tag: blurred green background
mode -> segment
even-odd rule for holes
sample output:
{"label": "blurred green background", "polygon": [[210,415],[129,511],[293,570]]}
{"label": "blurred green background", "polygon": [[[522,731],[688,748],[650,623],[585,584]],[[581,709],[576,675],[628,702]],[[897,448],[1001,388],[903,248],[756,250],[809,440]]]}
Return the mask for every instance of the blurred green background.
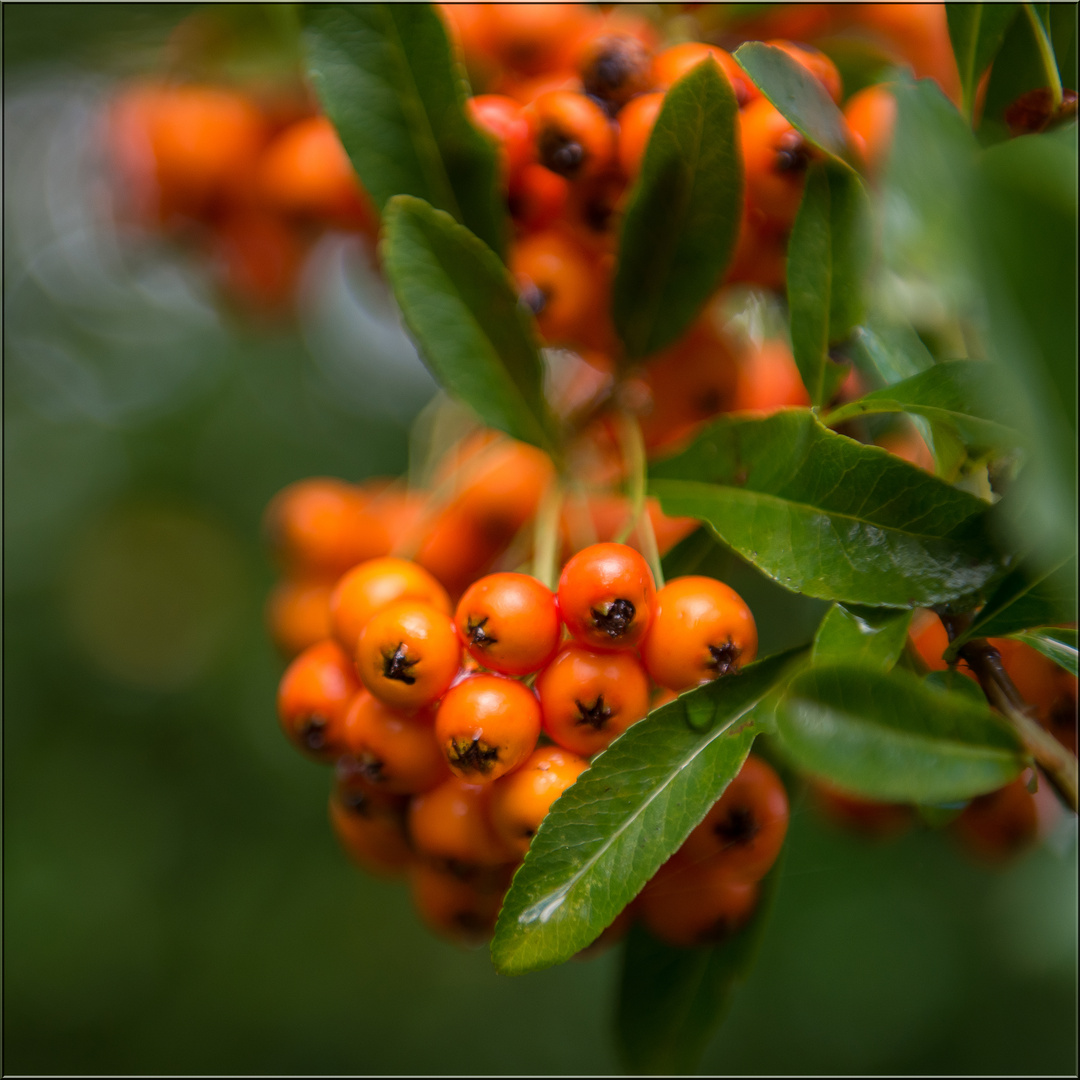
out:
{"label": "blurred green background", "polygon": [[[224,311],[199,260],[149,235],[117,235],[107,218],[99,112],[118,76],[152,65],[188,5],[28,5],[3,7],[5,183],[4,666],[4,1071],[11,1073],[611,1073],[619,1070],[610,1033],[620,952],[519,979],[495,977],[484,950],[468,952],[430,936],[413,914],[404,884],[363,878],[340,853],[326,821],[327,773],[287,747],[274,718],[274,693],[282,665],[262,629],[262,603],[274,576],[260,543],[260,513],[275,490],[306,475],[391,475],[405,468],[408,422],[433,391],[365,259],[331,236],[319,247],[304,279],[306,303],[298,325],[252,327]],[[1074,1073],[1076,1068],[1076,830],[1066,819],[1044,845],[1002,873],[970,865],[944,836],[918,832],[880,847],[832,830],[798,797],[775,916],[756,966],[702,1069],[721,1073]]]}

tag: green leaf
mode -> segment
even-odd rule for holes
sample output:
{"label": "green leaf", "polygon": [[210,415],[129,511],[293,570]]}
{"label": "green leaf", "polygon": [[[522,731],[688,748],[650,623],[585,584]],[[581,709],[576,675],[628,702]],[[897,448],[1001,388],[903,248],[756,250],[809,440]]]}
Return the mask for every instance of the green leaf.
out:
{"label": "green leaf", "polygon": [[1078,660],[1077,629],[1049,627],[1043,627],[1012,634],[1009,637],[1027,644],[1075,676],[1078,674]]}
{"label": "green leaf", "polygon": [[543,368],[528,315],[522,310],[503,263],[486,245],[449,215],[416,198],[402,194],[389,201],[385,217],[384,266],[409,331],[425,363],[444,387],[474,409],[485,423],[555,454],[558,436],[543,394]]}
{"label": "green leaf", "polygon": [[463,70],[455,59],[444,26],[434,7],[428,4],[308,4],[305,38],[309,75],[323,108],[334,124],[363,185],[381,210],[393,195],[410,193],[453,215],[499,253],[505,240],[505,214],[501,197],[497,151],[494,143],[468,121],[464,107],[469,91]]}
{"label": "green leaf", "polygon": [[1005,422],[1000,410],[987,405],[986,381],[996,377],[996,369],[985,361],[957,360],[939,364],[909,378],[868,394],[829,413],[823,420],[830,427],[856,416],[900,412],[917,415],[951,429],[966,446],[986,451],[1011,449],[1018,445],[1020,435]]}
{"label": "green leaf", "polygon": [[742,44],[734,54],[735,58],[774,107],[812,144],[841,163],[848,164],[850,152],[846,125],[840,111],[821,82],[780,48],[755,41]]}
{"label": "green leaf", "polygon": [[943,656],[949,663],[954,662],[961,647],[972,638],[1001,637],[1036,627],[1077,621],[1076,599],[1072,586],[1076,576],[1076,557],[1072,556],[1047,569],[1039,569],[1027,564],[1015,568],[1003,578],[967,630],[953,640]]}
{"label": "green leaf", "polygon": [[869,253],[869,200],[865,189],[857,174],[818,163],[811,167],[788,247],[787,290],[794,358],[814,406],[827,401],[847,370],[829,359],[829,346],[846,338],[862,316],[862,290]]}
{"label": "green leaf", "polygon": [[616,1032],[621,1056],[628,1072],[651,1075],[694,1074],[707,1047],[723,1023],[737,991],[752,969],[775,902],[781,867],[777,863],[762,882],[758,904],[749,922],[729,939],[709,947],[676,948],[657,941],[641,926],[632,927],[625,947],[616,1017]]}
{"label": "green leaf", "polygon": [[998,565],[986,534],[986,503],[943,482],[881,449],[867,446],[826,430],[808,410],[789,409],[765,418],[731,416],[710,426],[685,452],[652,465],[649,490],[660,498],[665,513],[692,516],[708,522],[722,540],[786,588],[825,599],[887,607],[930,606],[974,592],[994,573]]}
{"label": "green leaf", "polygon": [[702,819],[740,769],[758,732],[771,720],[771,710],[761,703],[787,674],[799,653],[789,653],[753,663],[741,671],[686,693],[632,727],[615,741],[557,801],[545,818],[503,904],[492,945],[494,965],[502,974],[519,974],[559,964],[592,942],[651,878]]}
{"label": "green leaf", "polygon": [[860,607],[852,605],[834,604],[824,618],[815,637],[812,655],[814,665],[824,665],[846,662],[886,671],[894,667],[904,648],[913,611]]}
{"label": "green leaf", "polygon": [[777,709],[778,730],[788,753],[803,768],[852,793],[884,801],[939,803],[971,797],[1000,787],[1017,776],[1026,762],[1015,734],[984,703],[978,704],[966,696],[933,688],[900,668],[884,674],[863,668],[839,665],[807,669],[792,680]]}
{"label": "green leaf", "polygon": [[735,248],[742,212],[742,165],[737,123],[738,106],[729,83],[714,61],[706,60],[673,85],[667,94],[648,143],[640,174],[632,191],[622,226],[619,261],[613,287],[613,320],[631,360],[653,353],[677,339],[698,313],[706,299],[714,292]]}
{"label": "green leaf", "polygon": [[1020,5],[1013,3],[949,3],[945,5],[950,37],[961,81],[965,116],[970,118],[976,89],[979,79],[993,60]]}

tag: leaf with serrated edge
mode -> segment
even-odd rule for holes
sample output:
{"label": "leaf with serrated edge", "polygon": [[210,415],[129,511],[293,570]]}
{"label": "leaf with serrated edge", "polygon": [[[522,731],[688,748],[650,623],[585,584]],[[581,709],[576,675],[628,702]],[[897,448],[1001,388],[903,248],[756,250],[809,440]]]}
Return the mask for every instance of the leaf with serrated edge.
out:
{"label": "leaf with serrated edge", "polygon": [[1075,556],[1068,556],[1048,570],[1039,571],[1025,565],[1016,568],[1003,578],[967,630],[957,636],[943,655],[948,662],[955,662],[960,648],[973,638],[1006,636],[1016,632],[1039,626],[1076,621],[1076,599],[1070,586],[1075,579]]}
{"label": "leaf with serrated edge", "polygon": [[966,445],[982,449],[1011,449],[1020,443],[1020,435],[986,407],[984,388],[987,379],[995,376],[993,368],[984,361],[956,360],[940,363],[912,377],[865,395],[830,412],[822,421],[830,427],[857,416],[885,413],[910,413],[951,427]]}
{"label": "leaf with serrated edge", "polygon": [[520,306],[503,263],[483,242],[445,213],[412,196],[397,196],[389,202],[385,218],[384,266],[409,331],[423,359],[440,383],[453,395],[472,407],[485,423],[552,453],[558,444],[555,426],[543,394],[543,368],[529,318]]}
{"label": "leaf with serrated edge", "polygon": [[499,187],[498,151],[493,142],[470,123],[464,110],[469,88],[459,61],[454,57],[444,24],[432,4],[305,4],[308,73],[322,105],[337,130],[364,187],[381,210],[394,194],[412,194],[451,214],[500,252],[505,238],[505,210]]}
{"label": "leaf with serrated edge", "polygon": [[1015,733],[983,703],[976,703],[965,695],[935,689],[907,671],[876,672],[860,666],[811,667],[792,679],[777,708],[778,730],[788,755],[804,770],[825,779],[854,794],[883,801],[941,803],[974,796],[999,788],[1013,779],[1027,763]]}
{"label": "leaf with serrated edge", "polygon": [[1067,628],[1041,627],[1008,635],[1010,638],[1027,644],[1075,676],[1078,674],[1077,630]]}
{"label": "leaf with serrated edge", "polygon": [[649,140],[638,178],[631,192],[621,231],[618,265],[613,285],[612,316],[629,358],[638,358],[662,349],[680,336],[715,290],[734,250],[743,210],[741,149],[738,136],[737,103],[729,82],[714,60],[705,60],[668,89]]}
{"label": "leaf with serrated edge", "polygon": [[821,82],[781,49],[761,42],[747,42],[736,50],[734,57],[773,106],[811,143],[845,165],[849,153],[846,124],[840,111]]}
{"label": "leaf with serrated edge", "polygon": [[812,656],[813,662],[818,665],[847,661],[886,671],[894,667],[904,648],[912,615],[912,610],[868,608],[851,605],[834,604],[822,621],[814,641]]}
{"label": "leaf with serrated edge", "polygon": [[653,939],[641,925],[632,928],[625,947],[616,1022],[621,1055],[629,1072],[653,1075],[691,1074],[697,1070],[701,1057],[725,1019],[738,988],[752,968],[772,912],[782,873],[782,857],[761,883],[758,903],[749,922],[723,943],[689,949],[669,946]]}
{"label": "leaf with serrated edge", "polygon": [[641,889],[700,822],[741,767],[756,736],[771,718],[771,709],[761,704],[804,653],[799,650],[755,662],[741,671],[688,692],[628,729],[560,796],[543,821],[503,903],[491,949],[496,969],[503,974],[520,974],[562,963],[593,941]]}
{"label": "leaf with serrated edge", "polygon": [[820,598],[876,606],[901,607],[930,606],[977,591],[997,570],[997,559],[987,535],[986,504],[882,450],[827,431],[808,410],[787,409],[765,418],[731,416],[712,425],[685,451],[650,467],[650,487],[667,514],[692,516],[705,521],[731,547],[786,588]]}

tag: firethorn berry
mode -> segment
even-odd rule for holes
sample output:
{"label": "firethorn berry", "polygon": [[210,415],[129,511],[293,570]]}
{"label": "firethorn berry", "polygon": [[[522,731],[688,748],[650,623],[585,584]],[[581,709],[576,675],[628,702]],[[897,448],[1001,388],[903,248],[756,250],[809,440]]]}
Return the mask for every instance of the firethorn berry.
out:
{"label": "firethorn berry", "polygon": [[287,308],[293,293],[304,253],[302,238],[287,222],[275,214],[251,208],[243,208],[228,213],[218,222],[211,239],[212,259],[229,298],[247,305],[257,311],[270,312]]}
{"label": "firethorn berry", "polygon": [[753,660],[757,651],[757,631],[752,613],[739,595],[724,583],[708,577],[688,576],[672,580],[656,593],[653,619],[642,647],[642,658],[651,678],[660,685],[678,692],[736,671]]}
{"label": "firethorn berry", "polygon": [[494,782],[491,800],[491,820],[496,831],[505,842],[523,856],[529,847],[533,836],[553,803],[589,766],[584,758],[558,747],[540,747],[535,750],[518,770]]}
{"label": "firethorn berry", "polygon": [[812,150],[802,136],[766,98],[760,97],[748,104],[740,113],[740,135],[744,168],[746,200],[750,209],[760,211],[774,228],[789,228],[794,222],[802,195],[806,172],[812,157]]}
{"label": "firethorn berry", "polygon": [[731,84],[738,104],[741,108],[760,95],[759,91],[730,53],[715,46],[697,42],[686,42],[669,48],[654,58],[653,65],[653,76],[657,86],[665,89],[698,65],[707,57],[711,57],[718,63]]}
{"label": "firethorn berry", "polygon": [[266,618],[272,638],[284,654],[291,656],[331,636],[330,601],[333,583],[318,578],[314,579],[286,579],[275,586],[268,599],[266,607]]}
{"label": "firethorn berry", "polygon": [[549,230],[524,237],[511,252],[509,266],[519,284],[522,300],[536,315],[538,328],[545,341],[551,343],[573,342],[589,321],[595,318],[601,293],[595,268],[585,251],[562,231]]}
{"label": "firethorn berry", "polygon": [[499,147],[504,176],[512,176],[531,161],[534,152],[533,135],[528,116],[517,101],[501,95],[487,94],[471,97],[467,102],[467,112],[472,122],[494,137]]}
{"label": "firethorn berry", "polygon": [[515,861],[515,852],[501,840],[492,826],[489,813],[491,786],[466,783],[456,777],[451,777],[441,785],[412,799],[408,811],[409,833],[417,852],[441,866],[458,869],[463,875],[476,868],[502,865]]}
{"label": "firethorn berry", "polygon": [[615,134],[613,126],[602,108],[589,98],[571,91],[553,91],[539,95],[527,108],[534,126],[538,161],[548,169],[573,181],[596,175],[603,171],[614,158]]}
{"label": "firethorn berry", "polygon": [[420,862],[412,869],[410,882],[413,903],[425,924],[436,933],[451,940],[467,944],[481,943],[491,937],[509,880],[505,884],[462,879],[457,875]]}
{"label": "firethorn berry", "polygon": [[617,155],[620,168],[627,178],[634,179],[638,174],[651,133],[664,101],[664,93],[645,93],[633,99],[618,113]]}
{"label": "firethorn berry", "polygon": [[346,853],[362,868],[378,875],[399,875],[415,861],[405,828],[405,800],[352,787],[336,786],[329,799],[329,810],[332,827]]}
{"label": "firethorn berry", "polygon": [[455,623],[467,650],[481,665],[493,671],[510,675],[524,675],[537,671],[551,659],[558,645],[561,628],[554,593],[530,574],[500,573],[485,576],[469,587],[456,608]]}
{"label": "firethorn berry", "polygon": [[392,603],[406,599],[423,601],[447,615],[452,610],[447,592],[430,573],[414,562],[387,556],[366,561],[350,570],[339,579],[329,599],[329,608],[332,631],[339,643],[351,653],[355,651],[362,630],[372,615]]}
{"label": "firethorn berry", "polygon": [[654,608],[656,592],[653,576],[647,562],[639,553],[623,544],[604,543],[590,546],[577,553],[564,566],[558,586],[558,597],[560,613],[570,634],[580,642],[597,649],[633,649],[639,646],[647,633]]}
{"label": "firethorn berry", "polygon": [[590,757],[604,749],[620,734],[649,712],[649,684],[647,674],[637,657],[631,652],[598,652],[574,642],[562,647],[552,662],[539,676],[536,683],[545,733],[560,746],[584,757]]}
{"label": "firethorn berry", "polygon": [[630,33],[612,33],[593,38],[578,61],[584,92],[601,103],[610,115],[614,115],[634,97],[652,89],[651,55],[641,40]]}
{"label": "firethorn berry", "polygon": [[449,690],[440,705],[435,720],[435,738],[452,772],[462,779],[472,783],[488,783],[520,767],[535,747],[541,728],[540,706],[533,691],[521,683],[502,676],[480,674],[464,679]]}
{"label": "firethorn berry", "polygon": [[805,44],[796,44],[790,41],[773,39],[766,42],[766,44],[780,49],[803,67],[821,83],[835,102],[839,103],[842,96],[842,84],[840,75],[833,61],[819,50]]}
{"label": "firethorn berry", "polygon": [[792,353],[785,342],[777,340],[763,342],[760,348],[753,349],[740,357],[733,405],[735,411],[747,411],[771,413],[785,407],[809,406],[810,400]]}
{"label": "firethorn berry", "polygon": [[259,162],[256,182],[260,192],[271,206],[284,212],[308,218],[322,219],[341,226],[370,230],[374,228],[375,212],[329,119],[324,116],[315,116],[293,123],[277,136],[264,151]]}
{"label": "firethorn berry", "polygon": [[978,857],[989,862],[1000,862],[1019,854],[1034,842],[1038,829],[1038,810],[1034,796],[1027,789],[1021,777],[1002,788],[975,798],[954,821],[952,826],[959,838]]}
{"label": "firethorn berry", "polygon": [[763,759],[751,755],[720,798],[687,839],[680,850],[681,857],[691,863],[710,862],[723,869],[731,880],[759,881],[774,864],[783,844],[789,820],[789,806],[786,791],[776,772]]}
{"label": "firethorn berry", "polygon": [[779,292],[784,290],[786,277],[787,237],[789,226],[771,226],[762,211],[746,209],[741,218],[739,234],[731,262],[724,278],[724,284],[741,283],[757,285],[763,288]]}
{"label": "firethorn berry", "polygon": [[369,619],[360,635],[356,651],[356,666],[363,683],[375,697],[391,708],[414,712],[434,702],[444,694],[456,675],[460,663],[461,647],[453,623],[447,614],[430,604],[415,600],[406,599],[394,603],[376,613]]}
{"label": "firethorn berry", "polygon": [[368,692],[360,692],[353,700],[343,720],[343,740],[347,764],[341,768],[351,768],[350,776],[361,781],[371,789],[392,794],[411,795],[432,789],[447,778],[448,773],[433,731],[434,716],[430,711],[422,710],[410,716],[399,713],[389,708]]}
{"label": "firethorn berry", "polygon": [[266,510],[265,527],[271,544],[286,567],[301,572],[331,576],[341,574],[359,562],[388,553],[390,541],[378,519],[367,512],[367,497],[358,487],[335,479],[312,478],[292,484],[277,494]]}
{"label": "firethorn berry", "polygon": [[673,857],[658,873],[637,899],[636,909],[650,933],[663,942],[678,947],[690,947],[723,941],[747,922],[757,904],[759,893],[757,882],[732,879],[719,866],[687,864]]}
{"label": "firethorn berry", "polygon": [[327,640],[311,646],[294,659],[283,675],[278,690],[278,713],[285,734],[301,750],[319,760],[332,761],[344,751],[343,724],[346,711],[352,699],[361,689],[349,658],[335,642]]}
{"label": "firethorn berry", "polygon": [[511,174],[508,193],[508,208],[516,223],[524,229],[532,231],[547,229],[562,215],[567,203],[570,187],[569,181],[541,165],[533,163],[525,165],[517,174]]}
{"label": "firethorn berry", "polygon": [[933,473],[935,469],[934,457],[922,436],[914,428],[885,433],[877,439],[877,444],[896,456],[923,470]]}
{"label": "firethorn berry", "polygon": [[872,85],[858,92],[849,99],[844,108],[844,115],[855,142],[862,155],[871,176],[880,174],[891,148],[897,113],[897,100],[886,85]]}
{"label": "firethorn berry", "polygon": [[851,795],[821,781],[815,781],[812,786],[816,803],[824,815],[840,826],[874,839],[890,838],[906,831],[912,825],[912,812],[910,807],[904,804],[873,801]]}

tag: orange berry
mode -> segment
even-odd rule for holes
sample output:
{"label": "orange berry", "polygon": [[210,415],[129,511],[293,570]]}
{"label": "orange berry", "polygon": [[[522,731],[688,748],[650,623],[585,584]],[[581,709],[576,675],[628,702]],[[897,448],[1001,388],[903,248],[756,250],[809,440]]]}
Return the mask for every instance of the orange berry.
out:
{"label": "orange berry", "polygon": [[685,75],[708,57],[712,57],[719,65],[730,82],[740,108],[761,94],[731,54],[718,47],[698,42],[686,42],[669,48],[654,58],[653,65],[653,76],[657,86],[665,89]]}
{"label": "orange berry", "polygon": [[348,657],[334,641],[323,641],[304,650],[287,668],[279,685],[277,700],[279,718],[285,734],[296,747],[317,760],[333,761],[344,751],[343,724],[345,713],[352,699],[361,690]]}
{"label": "orange berry", "polygon": [[525,165],[518,173],[511,175],[508,193],[508,207],[516,223],[524,229],[537,231],[546,229],[562,215],[567,203],[570,187],[569,181],[541,165],[533,163]]}
{"label": "orange berry", "polygon": [[613,126],[601,107],[589,98],[575,92],[556,90],[539,95],[527,108],[532,118],[536,138],[537,156],[540,163],[552,171],[575,181],[600,174],[614,158],[615,134]]}
{"label": "orange berry", "polygon": [[785,407],[809,406],[810,400],[791,351],[785,342],[774,339],[740,357],[734,399],[734,410],[771,413]]}
{"label": "orange berry", "polygon": [[486,16],[486,47],[499,62],[522,74],[535,75],[558,68],[566,59],[568,48],[586,26],[587,14],[583,5],[563,3],[503,3],[483,5]]}
{"label": "orange berry", "polygon": [[835,102],[839,103],[842,96],[842,82],[838,71],[831,59],[818,49],[804,44],[796,44],[790,41],[773,39],[765,43],[780,49],[803,67],[821,83]]}
{"label": "orange berry", "polygon": [[844,117],[866,164],[868,174],[873,177],[880,175],[891,147],[897,115],[897,102],[891,91],[885,85],[872,85],[853,95],[844,106]]}
{"label": "orange berry", "polygon": [[417,852],[439,865],[459,869],[463,875],[476,868],[496,866],[515,861],[515,854],[496,834],[490,822],[489,812],[491,785],[468,784],[454,776],[432,790],[411,799],[408,814],[409,831]]}
{"label": "orange berry", "polygon": [[1035,800],[1021,778],[1004,787],[973,799],[953,823],[954,830],[968,849],[979,858],[988,862],[1002,862],[1019,854],[1034,843],[1038,830],[1038,813]]}
{"label": "orange berry", "polygon": [[364,684],[375,697],[392,708],[411,712],[433,703],[448,690],[460,666],[461,648],[453,623],[447,614],[430,604],[417,600],[406,599],[394,603],[374,614],[367,622],[359,637],[356,653],[356,667]]}
{"label": "orange berry", "polygon": [[608,543],[593,545],[574,555],[564,566],[559,582],[558,597],[560,613],[571,635],[586,645],[603,650],[636,648],[644,640],[653,612],[656,593],[652,572],[643,557],[627,545]]}
{"label": "orange berry", "polygon": [[680,850],[680,857],[689,864],[708,863],[722,869],[730,880],[757,882],[773,867],[783,844],[789,820],[789,806],[786,792],[778,775],[763,759],[751,755],[703,820],[691,833]]}
{"label": "orange berry", "polygon": [[748,104],[740,113],[740,135],[744,167],[746,200],[749,207],[763,214],[772,229],[787,229],[794,223],[804,187],[806,172],[814,153],[802,136],[766,98],[760,97]]}
{"label": "orange berry", "polygon": [[528,116],[519,103],[506,96],[491,94],[473,96],[467,102],[467,111],[472,122],[494,138],[499,148],[504,178],[512,176],[532,160],[534,151],[533,136]]}
{"label": "orange berry", "polygon": [[588,758],[604,749],[620,734],[649,712],[649,682],[645,670],[635,655],[629,652],[600,652],[572,643],[563,646],[552,662],[538,677],[536,685],[545,733],[562,748]]}
{"label": "orange berry", "polygon": [[532,839],[554,801],[589,767],[585,759],[558,747],[540,747],[535,750],[518,770],[494,782],[491,804],[491,820],[496,831],[505,842],[523,856],[528,849]]}
{"label": "orange berry", "polygon": [[532,690],[520,683],[501,675],[472,675],[459,682],[448,691],[440,705],[435,720],[435,738],[452,772],[463,780],[472,783],[488,783],[520,767],[536,746],[541,724],[539,704]]}
{"label": "orange berry", "polygon": [[229,298],[258,311],[272,311],[288,308],[292,301],[304,254],[304,242],[291,225],[273,213],[245,208],[230,212],[218,224],[212,238],[212,259],[216,263],[223,286]]}
{"label": "orange berry", "polygon": [[739,595],[724,583],[708,577],[686,576],[670,581],[656,593],[653,619],[642,647],[642,658],[651,678],[660,685],[679,692],[734,672],[752,661],[757,653],[757,631],[752,613]]}
{"label": "orange berry", "polygon": [[664,101],[664,93],[644,93],[623,107],[618,116],[617,154],[619,165],[624,175],[632,181],[637,176],[654,126]]}
{"label": "orange berry", "polygon": [[266,603],[266,618],[272,638],[281,651],[290,657],[331,636],[330,599],[333,583],[320,578],[310,579],[286,579],[275,586]]}
{"label": "orange berry", "polygon": [[836,824],[873,839],[883,839],[895,836],[907,830],[912,822],[911,808],[904,804],[873,801],[851,795],[821,781],[814,781],[812,786],[816,803],[822,812]]}
{"label": "orange berry", "polygon": [[355,652],[363,628],[372,616],[390,604],[405,599],[423,601],[447,615],[452,610],[447,592],[430,573],[413,561],[386,556],[366,561],[352,568],[337,581],[329,600],[329,611],[333,634],[340,644],[351,653]]}
{"label": "orange berry", "polygon": [[433,714],[425,709],[408,716],[389,708],[369,693],[361,692],[353,700],[343,720],[344,755],[339,765],[348,775],[371,789],[391,794],[410,795],[429,790],[444,781],[448,774],[433,732]]}
{"label": "orange berry", "polygon": [[330,795],[329,812],[333,831],[349,857],[363,869],[378,875],[392,876],[401,873],[415,861],[405,828],[404,819],[404,800],[354,789],[336,787]]}
{"label": "orange berry", "polygon": [[462,879],[455,874],[421,863],[413,868],[410,884],[413,903],[425,924],[433,931],[443,937],[466,944],[478,944],[488,939],[493,932],[508,882],[491,882]]}
{"label": "orange berry", "polygon": [[633,98],[652,89],[653,85],[651,53],[645,43],[632,33],[616,32],[593,37],[577,60],[585,93],[602,104],[610,115],[614,115]]}

